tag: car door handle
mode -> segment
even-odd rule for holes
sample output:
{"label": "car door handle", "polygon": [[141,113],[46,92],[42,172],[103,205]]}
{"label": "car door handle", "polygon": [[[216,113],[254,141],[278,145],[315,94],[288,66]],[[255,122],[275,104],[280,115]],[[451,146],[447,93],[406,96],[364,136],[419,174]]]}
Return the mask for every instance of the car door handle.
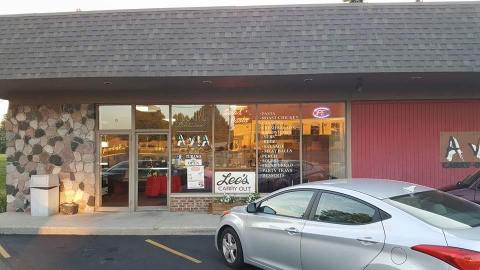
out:
{"label": "car door handle", "polygon": [[376,244],[379,242],[377,241],[373,241],[371,237],[365,237],[363,238],[357,238],[357,241],[361,243],[361,244],[366,246]]}
{"label": "car door handle", "polygon": [[290,227],[283,230],[285,231],[290,235],[294,235],[299,233],[300,231],[296,228],[294,227]]}

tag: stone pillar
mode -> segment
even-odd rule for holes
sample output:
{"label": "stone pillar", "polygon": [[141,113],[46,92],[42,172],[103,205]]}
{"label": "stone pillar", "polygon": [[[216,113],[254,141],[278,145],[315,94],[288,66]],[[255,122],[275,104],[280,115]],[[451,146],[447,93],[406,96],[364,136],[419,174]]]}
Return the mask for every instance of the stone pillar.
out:
{"label": "stone pillar", "polygon": [[90,212],[94,210],[95,202],[95,174],[94,170],[95,154],[95,108],[93,104],[34,105],[23,105],[11,104],[6,118],[7,160],[7,177],[6,181],[7,201],[7,211],[13,211],[22,212],[30,209],[30,200],[29,180],[31,175],[40,174],[58,174],[60,179],[60,203],[74,199],[80,206],[80,212]]}

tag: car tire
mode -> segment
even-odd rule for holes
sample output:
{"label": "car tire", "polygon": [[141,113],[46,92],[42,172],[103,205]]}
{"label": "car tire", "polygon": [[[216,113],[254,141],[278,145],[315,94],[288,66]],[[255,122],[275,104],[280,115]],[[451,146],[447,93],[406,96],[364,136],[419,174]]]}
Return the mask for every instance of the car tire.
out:
{"label": "car tire", "polygon": [[244,265],[243,251],[241,243],[238,235],[233,228],[230,227],[223,230],[220,236],[219,245],[219,250],[225,263],[230,267],[236,269],[241,269]]}

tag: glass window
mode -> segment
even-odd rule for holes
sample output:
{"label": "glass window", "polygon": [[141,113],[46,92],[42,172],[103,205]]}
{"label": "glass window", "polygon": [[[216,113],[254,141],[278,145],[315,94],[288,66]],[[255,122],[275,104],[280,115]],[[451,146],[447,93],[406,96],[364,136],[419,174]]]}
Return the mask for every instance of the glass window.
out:
{"label": "glass window", "polygon": [[167,206],[167,197],[168,163],[168,138],[167,134],[137,134],[137,165],[137,190],[138,206]]}
{"label": "glass window", "polygon": [[293,191],[281,194],[266,200],[261,203],[258,209],[258,212],[262,213],[292,217],[297,218],[303,218],[304,215],[313,196],[315,192],[310,190],[303,190],[301,191]]}
{"label": "glass window", "polygon": [[212,125],[212,113],[213,109],[211,105],[174,105],[172,109],[172,183],[171,187],[173,193],[192,192],[211,192],[212,190]]}
{"label": "glass window", "polygon": [[112,130],[127,129],[131,129],[131,105],[100,105],[99,108],[99,130]]}
{"label": "glass window", "polygon": [[449,194],[435,190],[430,191],[421,192],[394,197],[385,200],[389,203],[434,226],[444,229],[460,229],[480,226],[480,206],[476,204]]}
{"label": "glass window", "polygon": [[264,104],[258,105],[259,151],[258,161],[259,165],[258,172],[259,170],[258,180],[259,192],[264,192],[268,193],[285,187],[295,185],[300,183],[300,124],[300,108],[299,104]]}
{"label": "glass window", "polygon": [[102,206],[107,207],[128,207],[129,185],[129,135],[100,135],[101,147],[100,158],[102,186],[101,188]]}
{"label": "glass window", "polygon": [[345,178],[345,103],[304,103],[302,106],[302,121],[303,129],[302,133],[303,173],[303,182],[310,182],[328,179]]}
{"label": "glass window", "polygon": [[356,200],[351,199],[344,196],[328,193],[323,193],[320,198],[316,212],[314,216],[314,220],[324,222],[347,225],[358,225],[367,224],[373,222],[377,210]]}
{"label": "glass window", "polygon": [[255,171],[256,164],[255,155],[255,105],[215,105],[215,112],[215,169],[227,171]]}
{"label": "glass window", "polygon": [[135,116],[135,129],[169,129],[169,105],[136,105]]}

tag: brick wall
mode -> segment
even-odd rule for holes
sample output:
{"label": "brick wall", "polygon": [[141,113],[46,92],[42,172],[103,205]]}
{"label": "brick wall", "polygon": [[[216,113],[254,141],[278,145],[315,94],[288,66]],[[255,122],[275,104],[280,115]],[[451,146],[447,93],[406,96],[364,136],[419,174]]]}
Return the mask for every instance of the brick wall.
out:
{"label": "brick wall", "polygon": [[171,197],[170,204],[170,211],[175,212],[206,212],[208,211],[209,203],[213,202],[214,198],[210,197]]}

